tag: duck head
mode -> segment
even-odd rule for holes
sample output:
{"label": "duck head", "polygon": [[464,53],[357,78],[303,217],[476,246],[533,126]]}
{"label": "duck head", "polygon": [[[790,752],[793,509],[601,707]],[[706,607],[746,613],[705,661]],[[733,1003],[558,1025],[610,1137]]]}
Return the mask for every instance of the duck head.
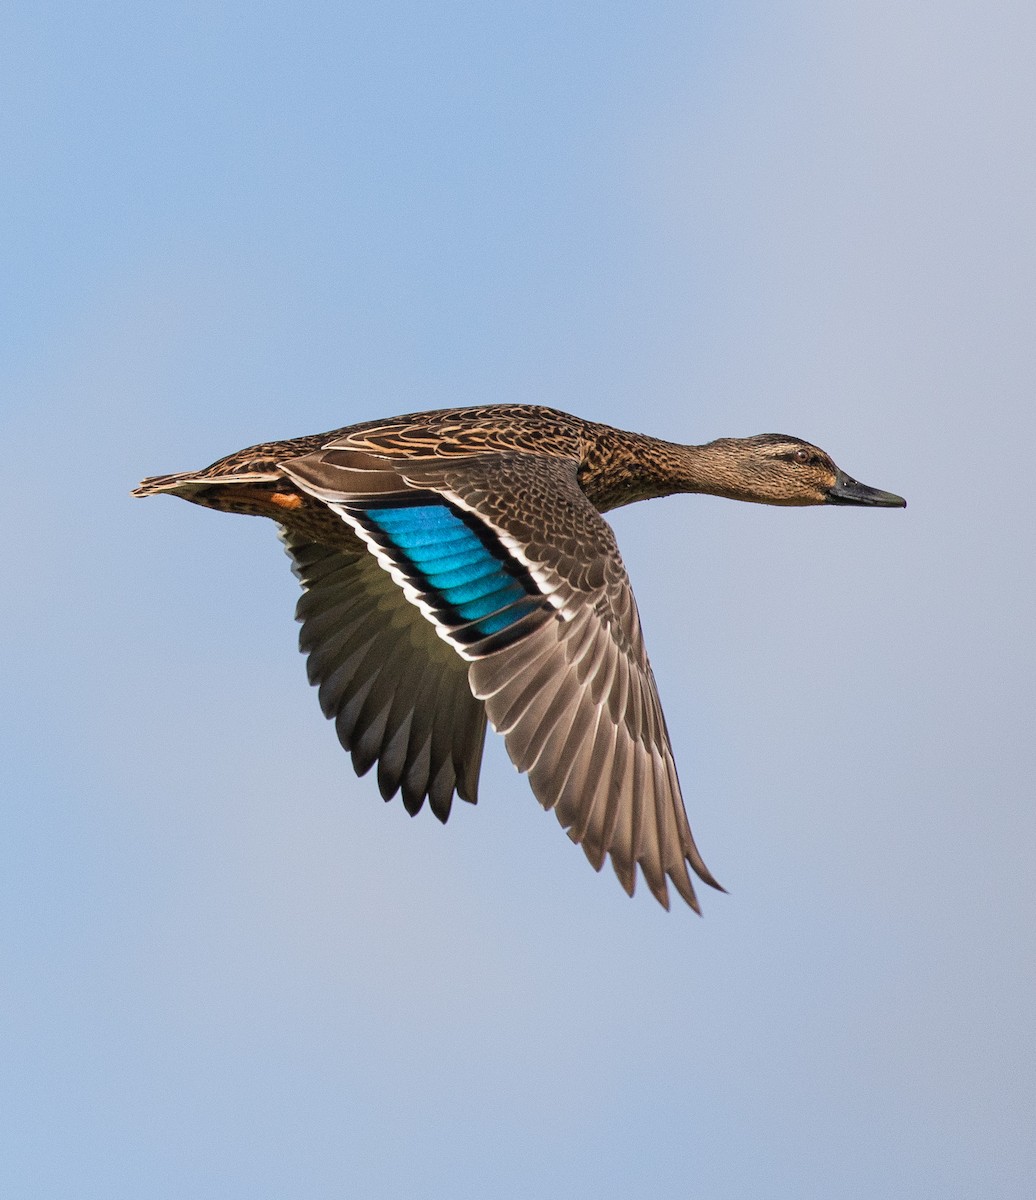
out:
{"label": "duck head", "polygon": [[723,438],[701,447],[702,457],[697,466],[709,468],[705,472],[714,486],[703,489],[740,500],[777,505],[798,506],[828,504],[880,507],[906,507],[906,501],[900,496],[862,484],[842,471],[825,451],[799,438],[777,434],[763,434],[745,438]]}

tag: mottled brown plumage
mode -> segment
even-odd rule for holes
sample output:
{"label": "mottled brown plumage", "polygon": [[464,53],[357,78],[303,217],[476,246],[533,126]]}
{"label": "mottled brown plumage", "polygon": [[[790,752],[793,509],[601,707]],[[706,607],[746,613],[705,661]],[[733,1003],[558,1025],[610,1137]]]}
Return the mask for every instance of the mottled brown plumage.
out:
{"label": "mottled brown plumage", "polygon": [[310,679],[360,775],[376,765],[379,788],[386,799],[401,791],[407,811],[417,813],[426,799],[438,819],[447,820],[454,794],[475,803],[487,719],[504,737],[510,757],[598,870],[609,855],[622,885],[632,895],[639,865],[655,898],[668,907],[667,879],[698,910],[688,868],[717,888],[691,837],[670,744],[634,601],[613,533],[600,514],[636,500],[679,492],[702,492],[763,503],[904,506],[901,498],[859,484],[842,473],[824,452],[798,439],[772,434],[689,447],[615,429],[544,407],[500,405],[413,414],[239,451],[201,471],[146,479],[134,494],[170,493],[218,510],[266,516],[276,520],[304,591],[297,610]]}

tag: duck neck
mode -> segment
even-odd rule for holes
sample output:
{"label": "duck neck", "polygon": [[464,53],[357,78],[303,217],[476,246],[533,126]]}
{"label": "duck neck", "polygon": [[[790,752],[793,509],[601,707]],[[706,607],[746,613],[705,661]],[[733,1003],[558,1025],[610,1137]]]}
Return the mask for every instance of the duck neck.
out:
{"label": "duck neck", "polygon": [[610,429],[607,436],[597,438],[587,448],[579,479],[589,498],[601,512],[607,511],[639,500],[679,493],[700,493],[738,497],[740,491],[731,468],[728,438],[702,445],[686,445]]}

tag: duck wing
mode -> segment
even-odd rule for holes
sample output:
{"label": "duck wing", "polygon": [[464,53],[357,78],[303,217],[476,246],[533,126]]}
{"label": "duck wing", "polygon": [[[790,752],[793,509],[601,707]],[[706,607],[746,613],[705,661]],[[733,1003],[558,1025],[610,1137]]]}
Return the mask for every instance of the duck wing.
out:
{"label": "duck wing", "polygon": [[597,870],[608,854],[622,886],[632,895],[638,863],[655,898],[668,908],[667,876],[690,906],[699,909],[687,867],[718,888],[695,846],[685,813],[678,777],[633,594],[611,528],[581,491],[575,461],[519,451],[460,457],[387,458],[351,447],[344,441],[281,466],[301,488],[320,498],[349,524],[396,584],[466,665],[471,688],[543,807],[551,809]]}
{"label": "duck wing", "polygon": [[354,549],[331,546],[282,529],[281,536],[304,591],[295,613],[301,625],[300,648],[306,656],[310,682],[319,687],[319,700],[325,716],[334,720],[339,739],[351,756],[357,773],[363,775],[377,762],[378,787],[386,801],[401,790],[404,806],[412,816],[420,810],[426,797],[437,819],[447,821],[455,791],[464,800],[475,803],[486,725],[484,706],[470,691],[465,664],[436,634],[356,538]]}

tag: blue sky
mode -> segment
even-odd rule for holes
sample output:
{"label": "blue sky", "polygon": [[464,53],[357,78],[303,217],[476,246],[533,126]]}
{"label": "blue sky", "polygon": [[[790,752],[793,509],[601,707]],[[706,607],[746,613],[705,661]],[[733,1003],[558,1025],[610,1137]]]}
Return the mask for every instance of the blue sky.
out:
{"label": "blue sky", "polygon": [[[654,1193],[721,1197],[1030,1196],[1034,1171],[1036,946],[1032,917],[1034,658],[1032,529],[1034,237],[1033,10],[1029,4],[402,4],[7,5],[0,17],[0,401],[7,570],[0,575],[0,948],[1,1192],[14,1197],[614,1197]],[[625,896],[608,871],[597,878],[491,742],[477,809],[413,820],[352,773],[306,682],[291,618],[297,588],[270,525],[127,495],[141,475],[197,467],[243,445],[430,406],[528,400],[684,442],[775,430],[815,440],[858,479],[908,496],[908,511],[784,510],[679,496],[613,514],[635,587],[699,845],[731,895],[704,895],[705,919]]]}

